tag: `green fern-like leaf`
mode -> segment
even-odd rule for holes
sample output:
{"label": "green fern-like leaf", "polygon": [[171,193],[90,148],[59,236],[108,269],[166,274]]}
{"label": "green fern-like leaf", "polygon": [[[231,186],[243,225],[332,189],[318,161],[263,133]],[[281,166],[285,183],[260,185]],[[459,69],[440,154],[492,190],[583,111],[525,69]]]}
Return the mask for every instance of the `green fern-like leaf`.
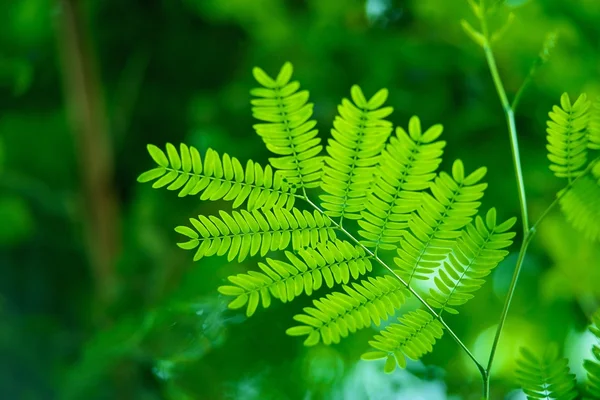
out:
{"label": "green fern-like leaf", "polygon": [[577,177],[585,165],[587,160],[588,136],[588,127],[590,120],[590,107],[591,103],[587,100],[587,96],[583,94],[572,104],[567,93],[561,95],[560,106],[554,106],[552,111],[549,113],[550,119],[547,123],[548,157],[551,162],[550,168],[557,177],[572,179]]}
{"label": "green fern-like leaf", "polygon": [[521,356],[517,361],[516,377],[518,382],[522,387],[529,400],[543,399],[546,400],[571,400],[577,398],[577,393],[575,390],[575,377],[569,370],[566,359],[559,358],[556,346],[551,346],[547,350],[541,357],[524,348],[521,349]]}
{"label": "green fern-like leaf", "polygon": [[153,188],[160,188],[166,186],[168,190],[179,190],[179,197],[201,194],[200,199],[213,201],[222,199],[233,202],[233,207],[237,209],[242,203],[247,202],[247,208],[251,210],[262,207],[266,208],[281,207],[292,208],[295,198],[289,184],[284,180],[280,171],[273,172],[270,166],[262,167],[249,159],[244,170],[239,160],[226,154],[221,157],[216,151],[208,148],[203,161],[197,148],[181,144],[179,153],[173,144],[167,143],[166,148],[166,154],[159,148],[153,145],[148,145],[148,150],[153,160],[157,163],[157,167],[143,173],[138,177],[138,181],[143,183],[153,181]]}
{"label": "green fern-like leaf", "polygon": [[369,326],[373,323],[378,326],[404,304],[408,293],[404,286],[396,279],[390,276],[371,277],[358,283],[354,283],[350,286],[342,286],[345,293],[335,292],[312,302],[314,306],[304,308],[305,314],[297,314],[293,319],[305,325],[296,326],[288,329],[286,333],[292,336],[308,336],[304,342],[305,346],[312,346],[317,344],[322,340],[324,344],[338,343],[341,339],[358,330]]}
{"label": "green fern-like leaf", "polygon": [[322,179],[321,187],[327,194],[321,195],[322,205],[328,216],[355,219],[360,218],[360,212],[365,206],[365,198],[371,185],[380,154],[392,130],[392,124],[384,119],[394,111],[391,107],[382,107],[386,100],[388,95],[387,89],[381,89],[368,101],[359,87],[355,85],[351,90],[352,102],[344,98],[338,108],[339,115],[334,122],[334,128],[331,132],[333,137],[328,141],[327,152],[329,156],[325,157],[324,175]]}
{"label": "green fern-like leaf", "polygon": [[303,188],[319,187],[322,170],[322,157],[318,156],[323,147],[315,129],[316,121],[310,120],[313,110],[313,103],[308,103],[309,91],[299,91],[301,85],[296,81],[290,82],[294,69],[289,62],[284,64],[276,78],[272,78],[261,69],[256,66],[253,70],[253,74],[258,83],[264,87],[252,89],[251,94],[258,98],[251,100],[253,116],[264,123],[254,125],[254,129],[263,140],[269,150],[280,157],[270,158],[271,165],[282,172],[285,178],[291,183]]}
{"label": "green fern-like leaf", "polygon": [[600,241],[600,235],[600,171],[595,171],[600,169],[600,162],[592,171],[590,175],[580,177],[562,197],[560,200],[560,206],[566,218],[574,228],[580,231],[589,239],[595,241]]}
{"label": "green fern-like leaf", "polygon": [[515,234],[514,232],[506,232],[516,223],[516,218],[512,218],[498,225],[496,223],[496,211],[493,207],[487,212],[485,224],[481,217],[477,216],[475,222],[468,225],[462,232],[461,236],[455,243],[447,261],[444,262],[444,267],[439,270],[439,274],[434,280],[436,288],[430,290],[429,305],[454,314],[458,313],[454,307],[462,305],[475,296],[472,293],[478,290],[485,282],[484,278],[503,260],[508,253],[504,248],[509,247]]}
{"label": "green fern-like leaf", "polygon": [[436,170],[441,162],[445,141],[437,141],[443,130],[442,125],[435,125],[422,133],[419,117],[412,117],[409,122],[408,133],[402,128],[397,128],[396,137],[392,137],[381,157],[381,163],[378,169],[378,177],[367,203],[366,208],[362,213],[362,219],[358,223],[362,229],[358,232],[364,239],[363,244],[376,249],[393,250],[407,228],[411,213],[417,209],[421,203],[422,191],[430,186],[430,181],[434,179]]}
{"label": "green fern-like leaf", "polygon": [[592,352],[595,359],[593,360],[584,360],[584,366],[587,372],[587,389],[590,395],[594,398],[600,398],[600,311],[599,309],[592,318],[592,324],[590,327],[591,332],[597,337],[597,343],[592,347]]}
{"label": "green fern-like leaf", "polygon": [[461,229],[470,223],[480,204],[477,200],[482,197],[487,184],[479,183],[486,173],[486,169],[482,167],[465,177],[462,161],[458,160],[453,163],[452,176],[442,172],[429,187],[434,196],[424,193],[421,197],[421,205],[408,222],[408,226],[411,232],[405,232],[398,251],[399,256],[393,260],[400,269],[400,274],[410,283],[413,279],[427,279],[441,264],[450,252],[456,240],[461,234]]}
{"label": "green fern-like leaf", "polygon": [[399,323],[395,323],[390,325],[373,338],[369,343],[377,351],[371,351],[362,355],[362,360],[371,360],[386,359],[384,370],[387,374],[393,372],[397,366],[404,368],[406,367],[406,357],[414,360],[418,360],[425,354],[431,352],[436,341],[442,337],[443,333],[443,329],[442,324],[429,313],[421,309],[408,313],[398,319]]}
{"label": "green fern-like leaf", "polygon": [[276,208],[272,210],[234,211],[230,214],[224,211],[219,211],[220,217],[199,215],[198,218],[190,218],[191,226],[179,226],[174,230],[190,239],[177,245],[181,248],[187,250],[197,249],[194,258],[194,262],[206,256],[227,254],[227,259],[230,261],[237,257],[239,262],[243,261],[248,255],[252,256],[260,252],[260,256],[265,256],[269,251],[282,250],[286,249],[291,242],[293,249],[298,250],[306,246],[316,247],[318,243],[330,240],[335,240],[336,236],[329,220],[316,211],[312,214],[307,211],[302,212],[295,208],[290,211],[284,208]]}
{"label": "green fern-like leaf", "polygon": [[235,286],[228,285],[219,287],[219,292],[225,295],[237,297],[228,305],[233,310],[247,305],[246,315],[251,316],[255,311],[260,299],[264,308],[270,307],[272,297],[276,298],[283,302],[290,302],[303,293],[310,295],[324,284],[331,289],[336,284],[345,284],[372,270],[371,256],[367,255],[361,247],[352,245],[344,241],[336,240],[335,242],[319,243],[316,248],[303,248],[294,253],[286,251],[286,256],[289,262],[267,258],[265,263],[258,263],[261,272],[250,271],[246,274],[239,274],[228,278]]}

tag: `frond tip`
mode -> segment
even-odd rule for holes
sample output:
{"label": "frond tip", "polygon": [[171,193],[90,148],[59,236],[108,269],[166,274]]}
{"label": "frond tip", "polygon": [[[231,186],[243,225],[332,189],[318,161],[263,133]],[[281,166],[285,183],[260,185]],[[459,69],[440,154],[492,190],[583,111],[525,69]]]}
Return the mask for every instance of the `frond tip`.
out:
{"label": "frond tip", "polygon": [[290,328],[285,332],[290,336],[308,336],[304,342],[305,346],[312,346],[317,344],[322,340],[324,344],[339,343],[340,339],[344,338],[360,329],[366,328],[373,323],[378,326],[404,304],[408,292],[402,284],[396,279],[388,275],[383,277],[370,278],[359,283],[353,283],[352,287],[348,286],[343,286],[345,293],[335,292],[312,302],[315,306],[303,308],[305,313],[294,316],[294,320],[304,324]]}
{"label": "frond tip", "polygon": [[577,177],[586,163],[587,159],[588,133],[588,127],[590,120],[590,109],[591,103],[587,100],[587,96],[583,94],[572,104],[568,95],[565,93],[561,96],[560,103],[560,107],[555,105],[549,115],[550,119],[547,123],[547,142],[548,158],[551,162],[550,169],[554,172],[557,177],[572,179]]}
{"label": "frond tip", "polygon": [[339,115],[333,122],[332,137],[328,142],[327,151],[328,155],[325,159],[324,174],[321,187],[327,193],[320,196],[323,208],[330,217],[337,217],[355,219],[360,218],[360,212],[365,206],[365,198],[371,186],[380,154],[392,130],[392,123],[384,119],[394,110],[390,107],[382,107],[388,96],[388,89],[381,89],[371,99],[367,100],[359,86],[354,85],[351,90],[352,101],[344,98],[338,108]]}
{"label": "frond tip", "polygon": [[258,263],[261,272],[255,271],[228,277],[229,281],[236,286],[225,285],[218,288],[219,292],[225,295],[237,297],[228,305],[232,309],[240,308],[247,304],[247,316],[251,316],[256,309],[260,296],[264,309],[270,306],[272,297],[276,298],[283,302],[290,302],[303,293],[310,295],[315,291],[321,288],[324,282],[328,288],[332,288],[335,284],[345,284],[372,270],[371,256],[367,255],[362,248],[340,240],[333,242],[319,243],[316,248],[303,248],[294,253],[286,251],[286,256],[289,262],[267,258],[265,263]]}
{"label": "frond tip", "polygon": [[418,117],[414,116],[409,121],[408,132],[399,126],[396,131],[396,135],[391,138],[380,158],[380,164],[377,169],[377,178],[371,192],[367,198],[366,207],[361,214],[362,218],[358,223],[362,229],[358,232],[364,239],[363,244],[376,250],[394,250],[403,236],[412,212],[416,210],[421,203],[422,191],[428,188],[441,162],[441,158],[446,142],[438,140],[443,131],[442,125],[437,124],[423,131]]}
{"label": "frond tip", "polygon": [[433,350],[433,345],[443,336],[443,329],[442,324],[429,313],[421,309],[408,313],[398,319],[399,323],[395,323],[390,325],[378,335],[377,335],[368,343],[377,350],[365,353],[360,357],[364,360],[371,360],[386,359],[384,370],[387,374],[393,372],[397,366],[404,368],[406,367],[406,357],[416,360]]}
{"label": "frond tip", "polygon": [[422,194],[420,205],[416,212],[412,214],[407,224],[410,229],[410,234],[407,230],[397,252],[399,256],[393,260],[399,268],[399,272],[410,284],[413,279],[426,279],[435,272],[450,252],[456,240],[461,234],[461,229],[471,222],[472,216],[476,214],[480,204],[479,200],[483,195],[488,184],[481,182],[486,173],[486,168],[482,167],[465,177],[464,165],[459,159],[453,163],[452,176],[442,171],[429,186],[433,196],[427,193]]}
{"label": "frond tip", "polygon": [[262,167],[257,163],[249,160],[244,168],[237,158],[231,157],[226,153],[221,156],[215,151],[209,148],[204,157],[204,161],[196,148],[181,143],[179,153],[174,145],[166,143],[166,153],[156,146],[148,145],[148,152],[156,163],[157,167],[143,173],[137,178],[140,183],[153,182],[152,188],[160,188],[165,186],[169,190],[179,190],[179,197],[201,194],[200,199],[214,201],[222,199],[228,201],[233,201],[232,207],[237,208],[246,201],[248,209],[281,207],[292,208],[295,199],[293,190],[284,179],[280,171],[273,172],[271,166]]}
{"label": "frond tip", "polygon": [[312,214],[307,211],[302,212],[295,208],[290,211],[276,208],[272,210],[234,211],[230,214],[224,211],[219,211],[220,217],[199,215],[198,218],[190,218],[192,227],[184,226],[179,226],[174,230],[190,240],[177,244],[181,248],[187,250],[197,249],[194,258],[194,262],[206,256],[216,255],[221,256],[227,254],[227,259],[231,261],[238,256],[238,262],[242,262],[248,255],[252,256],[260,252],[261,256],[265,256],[269,251],[282,250],[286,249],[291,242],[293,249],[298,250],[306,246],[316,247],[319,242],[325,242],[336,238],[335,233],[331,226],[331,221],[324,217],[316,211]]}
{"label": "frond tip", "polygon": [[272,78],[261,69],[256,66],[253,70],[253,74],[258,83],[264,87],[252,89],[251,94],[257,98],[251,100],[253,117],[265,123],[255,124],[254,128],[271,152],[279,156],[269,160],[272,166],[281,171],[286,179],[291,183],[303,188],[314,188],[320,185],[319,181],[322,173],[322,158],[319,154],[324,146],[320,145],[321,139],[317,136],[316,121],[310,119],[313,111],[313,103],[308,103],[309,92],[305,90],[299,91],[301,85],[296,81],[290,82],[293,71],[292,65],[288,62],[284,64],[276,78]]}
{"label": "frond tip", "polygon": [[536,355],[524,347],[521,350],[521,356],[517,361],[517,368],[515,372],[517,380],[530,400],[542,399],[545,400],[571,400],[577,398],[577,394],[575,390],[575,375],[571,374],[567,364],[567,360],[558,356],[558,351],[556,346],[550,346],[541,357]]}

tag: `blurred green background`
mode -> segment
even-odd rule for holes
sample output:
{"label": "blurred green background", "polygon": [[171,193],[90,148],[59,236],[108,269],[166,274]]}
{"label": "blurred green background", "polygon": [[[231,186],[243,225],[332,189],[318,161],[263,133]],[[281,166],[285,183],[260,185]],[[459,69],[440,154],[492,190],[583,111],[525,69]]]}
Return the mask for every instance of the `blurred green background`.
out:
{"label": "blurred green background", "polygon": [[[423,361],[410,363],[407,370],[384,376],[381,365],[357,361],[375,330],[366,330],[332,347],[303,348],[301,340],[284,335],[295,313],[311,301],[305,297],[289,305],[276,304],[246,321],[243,313],[230,311],[216,289],[227,276],[256,266],[256,258],[237,265],[219,257],[193,263],[191,254],[177,248],[173,227],[200,213],[213,214],[225,203],[205,203],[135,183],[136,176],[153,165],[145,144],[184,143],[266,163],[268,152],[253,131],[248,92],[254,85],[250,69],[257,64],[274,74],[286,60],[294,63],[295,75],[310,92],[322,137],[327,137],[340,99],[358,82],[369,96],[382,87],[389,88],[393,123],[405,126],[410,115],[419,115],[425,126],[443,122],[448,143],[443,169],[461,157],[469,170],[486,164],[490,184],[482,209],[496,206],[503,218],[520,214],[505,121],[482,53],[459,28],[461,17],[475,23],[464,0],[17,0],[0,1],[0,314],[0,399],[477,399],[480,395],[480,376],[450,338],[444,337]],[[559,37],[547,63],[540,67],[516,114],[531,215],[539,216],[563,184],[549,172],[545,155],[545,121],[548,112],[564,90],[574,96],[585,90],[592,98],[600,94],[600,3],[596,0],[507,0],[494,26],[498,26],[512,9],[517,19],[496,47],[499,68],[509,94],[514,95],[540,52],[547,34],[556,31]],[[515,352],[522,345],[539,346],[554,341],[563,347],[580,379],[583,375],[580,360],[588,355],[590,338],[584,332],[588,316],[597,308],[600,295],[600,247],[572,231],[557,210],[543,224],[529,251],[497,357],[492,384],[492,399],[521,398],[512,376]],[[475,299],[447,321],[482,361],[487,354],[517,257],[514,252],[495,271]]]}

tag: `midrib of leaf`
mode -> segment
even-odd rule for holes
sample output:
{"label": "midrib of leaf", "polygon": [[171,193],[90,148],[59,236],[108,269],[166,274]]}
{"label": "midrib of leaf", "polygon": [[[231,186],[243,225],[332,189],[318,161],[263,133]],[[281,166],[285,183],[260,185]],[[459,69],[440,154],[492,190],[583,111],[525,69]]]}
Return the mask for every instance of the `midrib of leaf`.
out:
{"label": "midrib of leaf", "polygon": [[544,392],[545,398],[548,400],[552,400],[550,396],[554,394],[548,389],[551,385],[549,382],[550,377],[548,373],[549,366],[546,363],[542,362],[541,365],[541,370],[543,378],[544,383],[542,384]]}
{"label": "midrib of leaf", "polygon": [[323,225],[322,227],[316,226],[312,227],[308,226],[305,228],[298,227],[297,229],[279,229],[261,230],[254,232],[244,232],[237,234],[220,235],[216,236],[202,237],[202,235],[198,238],[191,238],[190,241],[195,241],[200,242],[200,241],[220,239],[237,237],[238,236],[244,236],[248,235],[252,236],[258,234],[263,235],[267,233],[280,232],[282,233],[287,232],[293,233],[296,232],[301,232],[324,229],[334,229],[330,226]]}
{"label": "midrib of leaf", "polygon": [[340,219],[340,224],[342,226],[346,207],[347,209],[347,202],[349,199],[349,193],[352,182],[352,178],[355,176],[356,162],[358,159],[358,154],[365,135],[363,130],[366,128],[364,115],[365,110],[361,109],[362,113],[360,118],[361,122],[359,126],[358,139],[357,139],[355,148],[353,150],[353,162],[351,166],[351,170],[349,174],[349,178],[345,185],[344,192],[343,202]]}
{"label": "midrib of leaf", "polygon": [[[276,280],[272,278],[267,274],[263,272],[259,271],[272,280],[272,283],[264,283],[260,286],[255,289],[251,290],[247,290],[246,293],[251,293],[262,289],[266,287],[272,286],[280,282],[286,284],[288,280],[293,279],[299,276],[301,277],[314,271],[320,271],[325,268],[329,267],[330,269],[333,265],[337,265],[343,263],[348,263],[352,261],[362,261],[367,259],[371,259],[374,257],[367,255],[356,257],[340,262],[336,262],[332,264],[326,264],[313,269],[309,268],[305,271],[300,271],[300,273],[296,275],[291,275],[283,279],[279,273],[276,274],[281,278]],[[298,269],[299,268],[291,264],[294,268]]]}
{"label": "midrib of leaf", "polygon": [[[408,337],[404,338],[400,341],[399,340],[397,344],[394,349],[400,349],[403,347],[405,347],[408,342],[412,340],[416,337],[431,324],[438,320],[434,318],[433,318],[425,324],[426,325],[421,326],[413,333],[411,333]],[[388,355],[393,355],[393,352],[388,352]],[[384,336],[382,336],[386,339],[389,339]]]}
{"label": "midrib of leaf", "polygon": [[414,275],[417,271],[420,263],[425,253],[429,248],[433,239],[434,239],[436,234],[439,230],[441,223],[447,215],[448,211],[452,206],[455,202],[456,197],[464,185],[461,182],[458,186],[458,190],[454,192],[449,204],[445,208],[444,212],[438,221],[432,233],[428,237],[427,241],[422,248],[422,249],[410,275],[408,281],[409,285]]}
{"label": "midrib of leaf", "polygon": [[[333,323],[338,320],[339,320],[354,311],[361,307],[366,307],[367,304],[376,302],[374,300],[380,300],[385,297],[399,291],[401,292],[405,289],[401,286],[393,288],[378,295],[371,299],[368,299],[365,295],[361,294],[367,301],[359,303],[360,304],[349,309],[345,309],[344,314],[339,314],[326,323],[324,323],[321,327],[313,329],[320,329],[324,327],[329,327]],[[353,297],[347,293],[349,297]],[[313,307],[318,308],[319,307]]]}
{"label": "midrib of leaf", "polygon": [[250,184],[244,181],[240,181],[228,180],[224,178],[219,178],[214,176],[210,176],[200,173],[187,172],[182,170],[177,170],[171,167],[157,167],[159,168],[163,168],[167,171],[172,172],[172,171],[177,172],[178,176],[183,174],[187,175],[191,177],[194,176],[199,178],[199,180],[207,178],[213,181],[219,181],[223,183],[229,183],[233,185],[238,184],[244,186],[248,186],[252,188],[257,188],[263,190],[268,190],[274,192],[280,193],[282,195],[288,195],[293,196],[297,198],[304,198],[300,195],[296,194],[289,191],[285,191],[281,189],[275,189],[272,187],[268,188],[264,185],[260,186],[255,184],[254,183]]}
{"label": "midrib of leaf", "polygon": [[495,227],[489,234],[482,246],[478,248],[477,254],[473,256],[473,257],[470,261],[467,266],[462,266],[464,267],[464,271],[456,282],[451,292],[447,297],[445,301],[440,310],[440,317],[443,312],[450,299],[451,299],[453,294],[457,289],[459,287],[460,283],[470,269],[474,262],[481,253],[485,248],[485,247],[489,242],[494,233]]}
{"label": "midrib of leaf", "polygon": [[[572,143],[572,134],[568,134],[570,135],[567,135],[567,166],[569,167],[568,176],[568,182],[571,183],[572,179],[573,171],[571,171],[571,166],[570,164],[572,148],[571,149]],[[568,124],[571,129],[575,129],[572,125],[573,120],[572,115],[572,111],[569,111]]]}
{"label": "midrib of leaf", "polygon": [[375,254],[377,254],[382,237],[390,217],[395,203],[399,196],[402,191],[403,190],[399,188],[406,182],[406,178],[408,175],[408,171],[412,168],[412,164],[416,159],[416,154],[419,150],[419,146],[423,143],[420,141],[416,142],[417,147],[411,151],[411,153],[408,159],[410,167],[407,167],[399,179],[398,188],[394,194],[393,199],[390,203],[391,205],[386,212],[386,214],[382,228],[378,234],[375,250]]}
{"label": "midrib of leaf", "polygon": [[284,120],[285,130],[287,134],[287,137],[290,143],[297,174],[300,181],[300,186],[305,194],[306,190],[304,186],[304,178],[301,172],[301,168],[299,164],[298,156],[299,154],[294,147],[296,147],[293,141],[293,137],[290,130],[289,125],[289,121],[287,118],[288,113],[285,110],[285,104],[283,104],[283,99],[280,95],[281,88],[278,86],[275,90],[276,94],[276,98],[278,102],[278,107],[280,110],[280,114]]}

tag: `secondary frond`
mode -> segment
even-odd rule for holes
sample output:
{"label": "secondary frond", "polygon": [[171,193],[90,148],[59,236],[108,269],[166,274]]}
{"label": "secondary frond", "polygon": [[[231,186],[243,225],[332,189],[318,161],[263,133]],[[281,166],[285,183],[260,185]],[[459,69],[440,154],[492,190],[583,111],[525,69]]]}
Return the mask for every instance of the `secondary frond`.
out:
{"label": "secondary frond", "polygon": [[367,246],[376,249],[393,250],[407,228],[411,213],[417,209],[421,203],[421,191],[429,187],[430,181],[434,179],[436,170],[439,166],[445,145],[445,141],[437,141],[443,130],[442,125],[434,125],[422,133],[420,119],[414,115],[409,122],[408,133],[399,126],[396,131],[396,136],[391,138],[382,155],[376,182],[367,200],[366,209],[361,213],[362,219],[358,221],[361,228],[358,233],[365,239],[361,242]]}
{"label": "secondary frond", "polygon": [[440,313],[444,311],[454,314],[458,313],[454,307],[462,305],[475,296],[471,293],[478,291],[485,282],[484,278],[505,258],[508,253],[505,249],[511,245],[515,232],[506,232],[516,223],[516,218],[512,218],[498,225],[496,223],[496,211],[493,207],[487,212],[485,223],[481,217],[477,216],[474,223],[470,223],[462,232],[460,237],[455,243],[447,259],[434,280],[436,288],[430,290],[430,296],[427,301],[431,306],[440,309]]}
{"label": "secondary frond", "polygon": [[589,239],[595,241],[600,240],[600,208],[600,181],[600,172],[596,178],[594,171],[591,175],[581,176],[564,195],[560,200],[560,206],[567,220],[576,229],[580,231]]}
{"label": "secondary frond", "polygon": [[289,184],[284,180],[280,171],[273,171],[270,166],[262,167],[257,163],[249,160],[244,168],[237,158],[231,157],[226,153],[221,156],[214,150],[208,149],[204,157],[204,161],[196,148],[182,143],[179,151],[170,143],[166,144],[166,153],[156,146],[148,144],[148,151],[151,156],[158,166],[141,174],[137,180],[142,183],[154,181],[152,188],[160,188],[165,186],[169,190],[179,190],[179,197],[201,194],[200,199],[213,201],[222,199],[228,201],[233,201],[233,209],[238,207],[246,201],[248,209],[281,207],[292,208],[295,199],[293,191]]}
{"label": "secondary frond", "polygon": [[351,89],[352,102],[347,99],[342,99],[342,104],[338,106],[339,116],[333,121],[332,138],[328,140],[327,152],[321,186],[327,194],[321,195],[322,205],[328,216],[355,219],[360,218],[360,212],[365,206],[365,198],[371,186],[379,157],[393,128],[392,123],[384,119],[393,112],[392,107],[381,107],[387,99],[388,93],[387,89],[381,89],[368,101],[359,87],[355,84]]}
{"label": "secondary frond", "polygon": [[521,357],[517,360],[516,377],[528,399],[532,400],[536,399],[553,400],[571,400],[577,398],[577,393],[575,390],[575,375],[571,374],[569,370],[567,360],[563,358],[559,358],[556,346],[550,346],[541,358],[525,348],[521,348]]}
{"label": "secondary frond", "polygon": [[408,221],[410,232],[406,231],[397,251],[399,256],[393,259],[399,268],[399,272],[409,284],[412,279],[427,279],[441,264],[449,254],[455,241],[461,234],[461,229],[470,223],[480,204],[479,200],[488,184],[479,183],[486,173],[486,169],[482,166],[465,178],[463,163],[459,159],[453,163],[452,176],[442,171],[429,186],[433,196],[424,192],[420,199],[421,205]]}
{"label": "secondary frond", "polygon": [[573,105],[565,92],[561,97],[559,106],[555,105],[549,115],[550,119],[547,123],[547,142],[548,158],[551,162],[550,168],[557,177],[572,179],[577,177],[587,162],[588,128],[590,120],[590,102],[585,94],[580,95]]}
{"label": "secondary frond", "polygon": [[255,124],[254,128],[259,136],[263,139],[268,149],[279,157],[269,159],[272,166],[281,171],[286,179],[291,183],[304,188],[318,187],[322,171],[322,156],[318,156],[323,147],[315,129],[316,121],[310,120],[313,110],[313,103],[308,103],[309,92],[305,90],[299,91],[301,85],[296,81],[290,82],[293,71],[292,65],[288,62],[283,65],[275,80],[266,74],[263,70],[257,67],[253,68],[253,74],[258,83],[264,87],[251,90],[251,94],[257,98],[251,100],[253,116],[257,119],[266,123]]}
{"label": "secondary frond", "polygon": [[190,240],[177,244],[181,248],[187,250],[197,249],[194,258],[194,262],[206,256],[227,254],[227,259],[231,262],[236,256],[241,263],[248,255],[252,256],[260,252],[260,256],[265,256],[269,251],[282,250],[286,249],[291,242],[293,250],[299,250],[304,247],[316,247],[319,243],[337,239],[331,225],[331,221],[318,212],[312,213],[294,208],[290,211],[284,208],[276,208],[272,210],[234,211],[230,214],[224,211],[219,211],[220,217],[199,215],[198,218],[190,218],[191,226],[177,226],[175,231],[185,236]]}
{"label": "secondary frond", "polygon": [[592,324],[590,327],[591,332],[597,337],[597,343],[593,346],[592,351],[595,360],[584,360],[584,366],[587,372],[587,389],[590,395],[596,398],[600,398],[600,311],[597,311],[592,318]]}
{"label": "secondary frond", "polygon": [[442,324],[429,313],[420,309],[413,312],[412,311],[397,319],[401,323],[395,323],[390,325],[372,338],[374,339],[368,342],[377,351],[371,351],[362,355],[362,360],[373,360],[386,359],[384,370],[387,374],[393,372],[397,367],[406,368],[406,357],[416,361],[433,350],[433,345],[443,336],[443,329]]}
{"label": "secondary frond", "polygon": [[247,305],[246,315],[250,317],[254,313],[260,300],[265,309],[271,304],[271,296],[285,303],[290,302],[303,293],[310,296],[313,292],[321,288],[324,282],[327,287],[331,288],[336,284],[346,284],[352,279],[356,279],[367,272],[372,270],[371,257],[359,246],[353,245],[345,241],[337,240],[334,242],[318,243],[316,248],[302,248],[295,253],[289,252],[285,253],[289,262],[267,258],[265,263],[258,263],[261,272],[255,271],[228,277],[229,281],[236,286],[228,285],[219,287],[219,292],[225,295],[236,297],[228,306],[233,310]]}
{"label": "secondary frond", "polygon": [[341,339],[358,330],[368,327],[373,323],[378,326],[404,304],[406,298],[409,294],[403,285],[396,279],[388,275],[381,277],[371,277],[358,283],[353,283],[352,287],[344,285],[343,289],[345,293],[335,292],[312,302],[315,307],[304,307],[305,314],[294,315],[294,320],[304,324],[287,329],[286,334],[293,336],[308,336],[304,342],[305,346],[312,346],[317,344],[322,340],[324,344],[338,343]]}

